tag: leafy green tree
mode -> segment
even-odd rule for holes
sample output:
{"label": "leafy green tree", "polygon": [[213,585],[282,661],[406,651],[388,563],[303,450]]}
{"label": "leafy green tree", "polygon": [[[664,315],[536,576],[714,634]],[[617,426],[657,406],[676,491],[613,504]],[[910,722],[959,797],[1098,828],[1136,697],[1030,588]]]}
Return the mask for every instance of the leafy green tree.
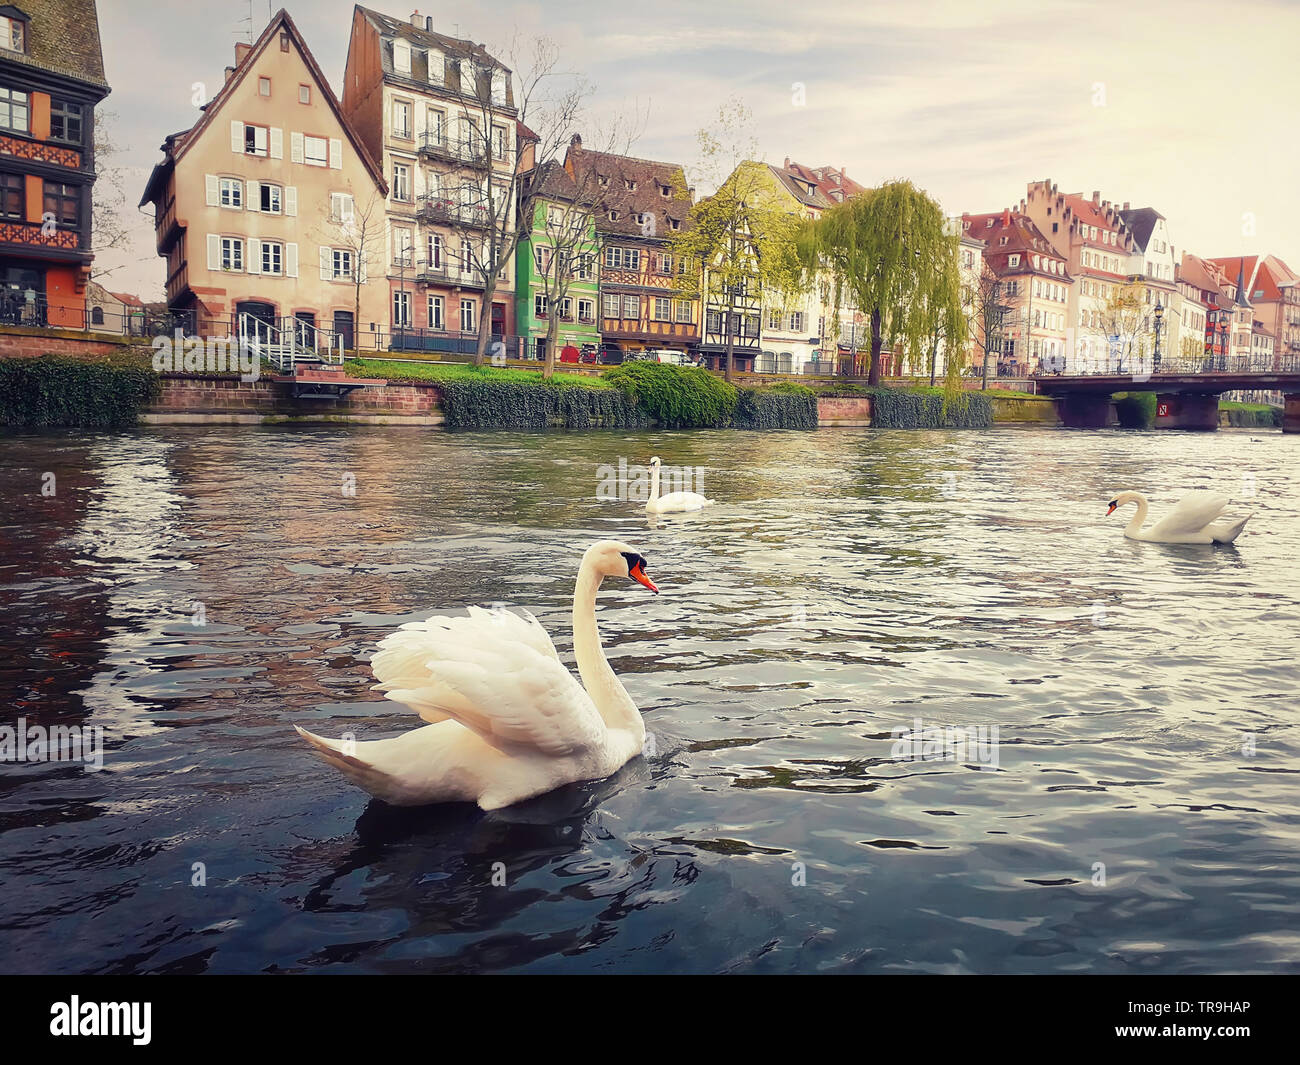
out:
{"label": "leafy green tree", "polygon": [[877,385],[881,376],[881,351],[887,346],[911,365],[920,365],[933,346],[935,335],[962,336],[966,331],[958,256],[959,236],[950,232],[938,203],[907,181],[894,181],[853,197],[824,213],[817,221],[804,223],[798,237],[798,252],[806,277],[824,269],[852,295],[859,310],[870,319],[871,338],[869,385]]}

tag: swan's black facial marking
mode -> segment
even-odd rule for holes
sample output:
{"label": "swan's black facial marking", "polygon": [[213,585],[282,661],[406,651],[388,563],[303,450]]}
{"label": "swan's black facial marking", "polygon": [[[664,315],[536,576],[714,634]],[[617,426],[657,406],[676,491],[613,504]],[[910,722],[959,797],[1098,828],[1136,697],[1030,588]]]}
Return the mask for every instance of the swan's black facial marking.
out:
{"label": "swan's black facial marking", "polygon": [[658,593],[657,587],[645,574],[646,559],[638,553],[621,552],[628,564],[628,576],[653,592]]}
{"label": "swan's black facial marking", "polygon": [[627,552],[620,552],[627,561],[629,574],[636,570],[639,565],[643,570],[647,563],[645,558],[639,554]]}
{"label": "swan's black facial marking", "polygon": [[1108,506],[1107,517],[1111,513],[1117,508],[1119,504],[1117,500],[1113,500],[1109,502]]}

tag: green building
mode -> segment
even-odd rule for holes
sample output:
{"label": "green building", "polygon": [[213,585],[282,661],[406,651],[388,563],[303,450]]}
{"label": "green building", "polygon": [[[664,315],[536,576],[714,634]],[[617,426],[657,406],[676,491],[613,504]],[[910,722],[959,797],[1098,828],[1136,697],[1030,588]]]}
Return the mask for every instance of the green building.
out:
{"label": "green building", "polygon": [[[597,317],[599,293],[599,248],[591,205],[584,206],[574,181],[558,162],[547,162],[523,178],[527,181],[540,183],[534,199],[532,225],[525,228],[516,252],[516,325],[520,338],[521,358],[544,358],[553,316],[558,316],[556,359],[567,345],[590,352],[597,351],[601,342]],[[572,264],[566,282],[561,272],[566,264]],[[552,306],[563,287],[558,307]]]}

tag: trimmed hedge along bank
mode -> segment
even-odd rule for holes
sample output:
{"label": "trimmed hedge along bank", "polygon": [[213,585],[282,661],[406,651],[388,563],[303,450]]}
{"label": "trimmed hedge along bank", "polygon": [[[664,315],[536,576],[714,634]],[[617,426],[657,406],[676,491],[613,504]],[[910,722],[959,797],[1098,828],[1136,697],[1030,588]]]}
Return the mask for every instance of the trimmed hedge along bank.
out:
{"label": "trimmed hedge along bank", "polygon": [[993,424],[992,398],[982,392],[962,392],[949,400],[941,388],[875,388],[851,386],[828,393],[832,395],[867,396],[872,398],[872,428],[915,429],[963,428],[990,428]]}
{"label": "trimmed hedge along bank", "polygon": [[0,359],[0,424],[33,428],[68,427],[115,430],[136,426],[142,408],[159,398],[161,382],[146,361],[135,356],[91,362],[59,355],[47,355],[36,358]]}
{"label": "trimmed hedge along bank", "polygon": [[787,383],[760,390],[739,390],[701,369],[635,361],[612,368],[603,376],[613,387],[588,387],[495,379],[467,380],[456,378],[436,382],[442,394],[446,426],[451,429],[474,430],[502,429],[589,428],[634,429],[656,425],[669,428],[809,429],[818,427],[815,393],[803,386]]}

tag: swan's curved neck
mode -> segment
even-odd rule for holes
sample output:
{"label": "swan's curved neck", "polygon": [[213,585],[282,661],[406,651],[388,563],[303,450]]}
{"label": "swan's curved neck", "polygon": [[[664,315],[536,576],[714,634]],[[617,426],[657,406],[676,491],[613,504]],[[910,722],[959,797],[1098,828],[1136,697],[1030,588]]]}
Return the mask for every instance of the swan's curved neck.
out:
{"label": "swan's curved neck", "polygon": [[1137,506],[1136,512],[1126,529],[1126,534],[1131,538],[1135,538],[1147,520],[1149,504],[1147,497],[1141,493],[1135,492],[1131,494]]}
{"label": "swan's curved neck", "polygon": [[585,562],[579,572],[574,595],[573,616],[574,649],[581,680],[609,729],[622,729],[631,732],[638,749],[645,739],[644,723],[637,708],[605,658],[595,616],[595,601],[603,577]]}
{"label": "swan's curved neck", "polygon": [[648,503],[653,503],[658,500],[659,496],[660,478],[660,468],[658,464],[651,465],[651,483],[648,500]]}

